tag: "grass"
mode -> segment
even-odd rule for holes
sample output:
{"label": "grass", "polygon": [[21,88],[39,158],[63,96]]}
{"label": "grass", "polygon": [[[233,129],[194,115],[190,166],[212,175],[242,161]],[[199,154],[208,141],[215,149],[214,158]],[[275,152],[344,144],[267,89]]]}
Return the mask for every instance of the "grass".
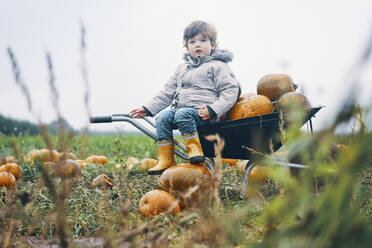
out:
{"label": "grass", "polygon": [[[66,180],[48,185],[48,178],[53,179],[53,175],[42,170],[42,164],[38,162],[33,166],[22,161],[22,157],[31,150],[46,147],[43,136],[0,137],[0,150],[3,155],[19,156],[18,160],[24,171],[23,179],[17,182],[17,190],[9,192],[0,205],[2,238],[7,237],[9,241],[1,245],[25,245],[27,238],[34,236],[41,240],[54,240],[62,246],[71,245],[73,240],[91,237],[104,237],[106,244],[115,247],[123,243],[141,246],[163,246],[186,247],[199,245],[203,246],[222,247],[240,245],[246,247],[296,247],[304,242],[309,247],[342,247],[355,241],[353,235],[370,241],[369,235],[372,230],[371,173],[370,162],[359,156],[370,155],[371,135],[355,136],[351,157],[340,156],[334,159],[324,161],[324,152],[318,151],[313,159],[314,167],[329,166],[339,166],[340,170],[331,176],[316,176],[316,170],[301,173],[298,178],[288,177],[288,171],[274,167],[274,178],[261,185],[250,185],[249,198],[242,200],[239,196],[242,179],[236,168],[223,165],[223,177],[218,191],[222,206],[211,205],[203,212],[199,209],[186,210],[177,216],[162,215],[149,219],[143,218],[138,211],[139,200],[147,192],[156,188],[158,176],[149,176],[136,165],[132,169],[116,168],[116,163],[124,164],[128,157],[145,158],[156,158],[157,153],[155,143],[149,138],[141,135],[133,136],[105,136],[89,137],[87,146],[82,150],[82,137],[71,137],[68,147],[77,155],[84,151],[82,159],[91,154],[105,155],[109,158],[105,166],[90,164],[82,172],[80,177]],[[92,179],[103,173],[114,179],[114,186],[109,192],[91,188]],[[58,137],[52,136],[49,141],[55,147],[59,146]],[[297,133],[297,140],[305,140],[301,133]],[[270,167],[270,156],[266,162]]]}

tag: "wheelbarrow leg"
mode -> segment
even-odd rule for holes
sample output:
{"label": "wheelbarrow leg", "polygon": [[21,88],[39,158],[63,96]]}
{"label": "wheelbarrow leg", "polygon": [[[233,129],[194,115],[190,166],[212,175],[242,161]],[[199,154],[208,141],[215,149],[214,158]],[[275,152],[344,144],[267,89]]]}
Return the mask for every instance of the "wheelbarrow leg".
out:
{"label": "wheelbarrow leg", "polygon": [[241,187],[240,198],[243,199],[245,198],[248,185],[249,181],[249,176],[252,170],[255,165],[255,164],[249,161],[245,167],[245,170],[243,176],[243,181]]}

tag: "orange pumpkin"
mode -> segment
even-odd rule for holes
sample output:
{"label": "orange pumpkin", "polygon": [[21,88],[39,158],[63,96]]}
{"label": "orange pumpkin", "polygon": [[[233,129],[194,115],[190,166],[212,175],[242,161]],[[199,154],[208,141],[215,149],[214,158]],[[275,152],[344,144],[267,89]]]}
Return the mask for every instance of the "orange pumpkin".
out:
{"label": "orange pumpkin", "polygon": [[14,175],[15,179],[17,179],[21,178],[23,174],[23,170],[18,164],[14,163],[8,163],[1,166],[0,167],[0,172],[4,172],[5,171],[10,173]]}
{"label": "orange pumpkin", "polygon": [[0,165],[6,164],[9,163],[16,163],[16,161],[15,157],[11,156],[6,156],[0,159]]}
{"label": "orange pumpkin", "polygon": [[84,160],[88,163],[91,163],[104,165],[106,163],[107,159],[107,157],[102,155],[101,156],[99,155],[92,155],[88,157]]}
{"label": "orange pumpkin", "polygon": [[41,150],[33,150],[26,155],[26,157],[25,161],[33,164],[34,160],[37,159],[41,162],[57,162],[59,159],[59,152],[55,150],[43,149],[39,149]]}
{"label": "orange pumpkin", "polygon": [[65,177],[72,176],[72,177],[75,176],[80,175],[81,171],[79,166],[77,162],[73,160],[69,159],[67,159],[57,164],[55,170],[56,176],[63,178]]}
{"label": "orange pumpkin", "polygon": [[255,182],[263,182],[268,179],[271,172],[271,169],[268,167],[259,165],[255,165],[257,166],[254,166],[250,173],[249,178],[249,180],[251,180]]}
{"label": "orange pumpkin", "polygon": [[277,103],[277,108],[282,111],[287,111],[293,108],[297,109],[304,110],[311,108],[311,104],[309,100],[302,94],[297,92],[288,92],[280,97]]}
{"label": "orange pumpkin", "polygon": [[223,164],[227,164],[234,167],[238,165],[237,164],[239,160],[240,159],[229,159],[223,158],[222,161]]}
{"label": "orange pumpkin", "polygon": [[0,172],[0,187],[5,187],[9,188],[17,186],[16,185],[16,180],[13,174],[3,171],[5,172]]}
{"label": "orange pumpkin", "polygon": [[211,198],[214,187],[214,181],[212,176],[208,169],[204,166],[200,165],[186,164],[183,164],[175,166],[169,168],[162,173],[158,180],[158,186],[157,188],[168,192],[174,196],[179,202],[181,209],[190,207],[201,206],[202,204],[206,205]]}
{"label": "orange pumpkin", "polygon": [[246,98],[242,97],[232,108],[229,112],[229,119],[232,120],[250,117],[260,115],[271,113],[273,112],[274,108],[269,98],[265,96],[261,95],[248,95]]}
{"label": "orange pumpkin", "polygon": [[292,80],[288,75],[284,74],[268,74],[260,79],[257,84],[257,94],[264,95],[270,98],[271,101],[276,101],[279,97],[288,92],[292,92],[295,90],[293,81]]}
{"label": "orange pumpkin", "polygon": [[104,174],[100,174],[102,175],[98,175],[95,179],[94,178],[91,185],[93,189],[97,187],[103,190],[107,190],[108,188],[112,188],[113,184],[113,180],[106,175]]}
{"label": "orange pumpkin", "polygon": [[150,158],[146,158],[141,161],[140,169],[145,172],[146,172],[150,169],[154,167],[158,162],[158,160]]}
{"label": "orange pumpkin", "polygon": [[139,208],[141,215],[147,218],[161,213],[172,213],[176,214],[180,213],[180,207],[175,197],[169,193],[165,191],[156,189],[149,192],[144,195],[141,199],[139,203]]}

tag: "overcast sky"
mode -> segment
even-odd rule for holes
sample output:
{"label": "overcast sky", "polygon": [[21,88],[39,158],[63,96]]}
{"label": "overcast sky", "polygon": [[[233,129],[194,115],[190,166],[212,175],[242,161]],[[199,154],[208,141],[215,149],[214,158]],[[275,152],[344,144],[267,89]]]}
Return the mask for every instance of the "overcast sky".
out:
{"label": "overcast sky", "polygon": [[[232,50],[234,58],[230,65],[243,88],[243,92],[255,92],[257,81],[267,73],[287,73],[301,86],[299,90],[307,96],[314,106],[323,105],[327,107],[319,112],[314,122],[315,129],[319,129],[327,125],[337,111],[340,102],[350,90],[350,70],[361,55],[372,32],[372,0],[314,0],[310,1],[290,0],[211,1],[191,0],[186,1],[102,0],[0,0],[0,114],[15,118],[36,121],[35,114],[44,122],[49,122],[57,117],[52,105],[46,56],[47,51],[51,54],[59,97],[59,104],[62,116],[77,129],[87,124],[87,114],[83,99],[85,88],[80,66],[80,26],[82,22],[86,29],[86,54],[90,96],[89,106],[93,115],[108,115],[116,113],[126,113],[150,100],[163,86],[182,59],[185,50],[182,43],[183,29],[193,20],[200,19],[213,23],[218,31],[218,43],[220,48]],[[13,50],[19,65],[22,77],[30,92],[35,115],[30,114],[20,87],[15,83],[7,50],[8,45]],[[362,90],[357,98],[362,105],[370,104],[372,93],[372,62],[360,72],[358,87]],[[110,129],[115,125],[101,124],[96,129]],[[129,130],[129,123],[123,127]]]}

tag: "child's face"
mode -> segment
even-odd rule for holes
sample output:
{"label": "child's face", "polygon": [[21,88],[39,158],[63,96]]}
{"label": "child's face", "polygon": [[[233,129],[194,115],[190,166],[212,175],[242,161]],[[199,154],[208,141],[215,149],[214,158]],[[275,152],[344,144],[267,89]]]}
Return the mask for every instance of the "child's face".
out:
{"label": "child's face", "polygon": [[213,47],[210,40],[205,34],[200,33],[195,36],[187,41],[187,47],[189,52],[192,57],[196,58],[201,55],[205,55],[208,56],[212,53],[210,52],[215,48],[215,44]]}

